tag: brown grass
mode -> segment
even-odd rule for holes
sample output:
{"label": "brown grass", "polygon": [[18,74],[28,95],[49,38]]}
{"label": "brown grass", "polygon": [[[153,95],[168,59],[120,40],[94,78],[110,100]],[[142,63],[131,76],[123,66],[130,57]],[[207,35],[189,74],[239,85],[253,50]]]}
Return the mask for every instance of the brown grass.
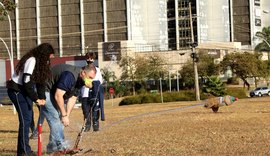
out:
{"label": "brown grass", "polygon": [[[117,107],[119,100],[115,99],[112,107],[112,101],[106,101],[106,121],[101,122],[101,130],[98,132],[88,132],[83,134],[83,138],[79,147],[84,149],[79,155],[133,155],[131,156],[143,155],[147,156],[151,155],[155,156],[160,155],[212,155],[270,155],[270,97],[263,97],[259,98],[251,98],[239,100],[232,105],[227,107],[225,106],[220,108],[218,113],[213,113],[211,109],[205,109],[202,106],[188,109],[169,111],[161,113],[147,114],[153,112],[184,107],[198,103],[196,102],[181,102],[158,104],[134,105]],[[0,107],[0,155],[15,155],[16,151],[17,127],[18,123],[17,119],[17,115],[13,115],[12,107],[8,106]],[[73,110],[71,118],[71,125],[65,129],[66,137],[72,147],[82,124],[82,112],[80,108]],[[43,126],[44,132],[42,136],[44,153],[45,151],[49,132],[47,123]],[[31,140],[31,145],[34,151],[37,149],[37,140]],[[35,106],[36,119],[38,112]]]}

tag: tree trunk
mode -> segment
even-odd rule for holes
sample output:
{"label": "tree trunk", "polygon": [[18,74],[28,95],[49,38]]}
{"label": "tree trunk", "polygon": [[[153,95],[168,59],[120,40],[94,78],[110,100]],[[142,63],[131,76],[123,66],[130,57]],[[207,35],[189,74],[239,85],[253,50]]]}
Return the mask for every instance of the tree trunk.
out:
{"label": "tree trunk", "polygon": [[258,78],[254,77],[255,83],[255,88],[257,88],[257,79]]}
{"label": "tree trunk", "polygon": [[133,95],[136,95],[135,86],[134,82],[132,82]]}
{"label": "tree trunk", "polygon": [[245,86],[246,84],[247,86],[247,90],[251,89],[250,88],[250,85],[245,78],[241,78],[243,81]]}

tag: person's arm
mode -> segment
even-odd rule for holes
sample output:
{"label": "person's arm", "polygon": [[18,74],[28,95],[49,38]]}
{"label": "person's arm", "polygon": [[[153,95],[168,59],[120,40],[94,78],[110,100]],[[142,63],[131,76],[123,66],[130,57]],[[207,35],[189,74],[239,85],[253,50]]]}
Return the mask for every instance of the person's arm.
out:
{"label": "person's arm", "polygon": [[22,81],[24,88],[29,98],[38,105],[43,105],[45,104],[45,100],[39,98],[37,92],[35,90],[35,84],[32,79],[32,74],[34,70],[36,63],[36,59],[33,57],[31,57],[25,62],[24,67]]}
{"label": "person's arm", "polygon": [[44,99],[45,101],[46,98],[45,93],[46,83],[41,83],[43,84],[37,83],[36,86],[37,94],[39,99]]}
{"label": "person's arm", "polygon": [[61,89],[57,88],[55,94],[55,100],[57,104],[61,114],[61,116],[66,116],[67,114],[64,104],[64,99],[63,97],[66,92],[67,91],[65,91]]}
{"label": "person's arm", "polygon": [[64,99],[63,97],[66,91],[62,90],[58,88],[57,87],[55,94],[55,99],[61,114],[61,119],[64,126],[69,126],[69,117],[65,108],[64,103]]}
{"label": "person's arm", "polygon": [[74,107],[74,106],[76,103],[77,97],[75,96],[73,96],[69,98],[67,104],[67,116],[69,116],[71,112]]}
{"label": "person's arm", "polygon": [[61,113],[62,123],[65,125],[63,126],[68,126],[69,124],[69,116],[70,112],[66,111],[64,101],[64,95],[68,93],[70,93],[71,89],[75,82],[75,81],[74,77],[72,73],[66,71],[62,73],[57,83],[57,87],[54,98],[55,98],[55,100]]}

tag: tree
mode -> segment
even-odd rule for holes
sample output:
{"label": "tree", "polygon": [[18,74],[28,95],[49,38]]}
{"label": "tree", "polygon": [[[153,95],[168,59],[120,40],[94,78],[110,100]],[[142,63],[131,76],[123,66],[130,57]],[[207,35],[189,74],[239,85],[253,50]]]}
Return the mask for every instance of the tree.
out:
{"label": "tree", "polygon": [[140,56],[139,56],[135,58],[135,73],[136,80],[141,81],[141,82],[147,80],[147,75],[149,75],[149,63],[146,57]]}
{"label": "tree", "polygon": [[206,93],[210,93],[212,95],[217,96],[221,96],[225,95],[225,88],[224,83],[218,78],[220,77],[214,76],[210,76],[212,77],[208,77],[206,82],[203,86],[203,91]]}
{"label": "tree", "polygon": [[105,81],[106,82],[110,82],[110,80],[114,80],[113,81],[116,79],[115,72],[113,71],[109,71],[109,69],[108,68],[104,68],[102,69],[101,70],[102,76]]}
{"label": "tree", "polygon": [[268,27],[264,27],[262,30],[262,32],[256,32],[256,35],[255,36],[263,40],[261,43],[260,43],[255,47],[255,51],[268,51],[269,53],[270,49],[270,44],[269,46],[270,40],[270,26]]}
{"label": "tree", "polygon": [[[258,75],[262,78],[266,80],[268,82],[269,82],[270,70],[270,60],[264,60],[266,61],[261,61],[258,66]],[[255,87],[257,87],[257,83],[256,82]]]}
{"label": "tree", "polygon": [[[147,72],[146,78],[150,80],[151,79],[155,79],[153,80],[160,82],[158,81],[161,77],[162,79],[166,76],[165,75],[167,69],[165,68],[165,64],[168,64],[165,61],[160,55],[156,54],[151,54],[149,55],[148,55],[146,59],[148,63],[147,65],[148,65],[147,69],[148,73]],[[159,88],[160,84],[158,83],[156,83],[157,90]]]}
{"label": "tree", "polygon": [[195,83],[194,74],[194,70],[193,63],[194,62],[190,61],[188,62],[182,66],[182,68],[179,72],[181,76],[181,81],[183,82],[183,86],[187,87],[191,87],[193,88]]}
{"label": "tree", "polygon": [[[214,58],[206,53],[200,52],[198,54],[199,58],[199,62],[197,63],[198,69],[198,74],[202,81],[205,78],[210,77],[215,75],[219,75],[219,65],[215,64],[214,62]],[[195,81],[194,80],[194,70],[193,63],[191,60],[184,65],[180,71],[182,81],[184,82],[186,86],[194,86]]]}
{"label": "tree", "polygon": [[230,67],[233,73],[238,77],[244,82],[244,85],[247,85],[249,91],[250,85],[247,80],[247,78],[252,77],[260,77],[259,66],[261,66],[260,54],[256,53],[257,54],[253,54],[246,52],[243,53],[232,53],[225,56],[223,60],[220,64],[222,68],[223,71],[226,71],[228,67]]}
{"label": "tree", "polygon": [[219,65],[215,64],[214,59],[215,58],[208,54],[207,53],[199,52],[199,56],[198,69],[198,74],[201,78],[206,77],[207,77],[215,75],[219,75]]}
{"label": "tree", "polygon": [[104,69],[100,69],[102,74],[102,76],[105,82],[105,91],[106,95],[110,95],[106,92],[108,92],[108,84],[110,81],[111,80],[115,81],[114,80],[116,79],[115,72],[111,71],[110,72],[108,68],[102,68]]}
{"label": "tree", "polygon": [[119,64],[120,67],[122,71],[121,78],[121,80],[124,80],[131,81],[132,85],[133,94],[134,96],[136,92],[135,91],[135,70],[136,72],[135,63],[135,59],[129,56],[124,56],[126,57],[122,57],[118,64]]}
{"label": "tree", "polygon": [[165,72],[166,74],[166,69],[164,65],[167,63],[165,61],[160,55],[156,54],[151,54],[147,56],[148,68],[149,74],[148,72],[147,78],[150,79],[159,80],[159,78],[164,78]]}
{"label": "tree", "polygon": [[16,7],[16,6],[13,2],[12,0],[0,0],[0,4],[1,2],[3,4],[5,8],[4,9],[1,5],[0,8],[0,20],[4,20],[5,16],[7,16],[7,11],[13,11]]}

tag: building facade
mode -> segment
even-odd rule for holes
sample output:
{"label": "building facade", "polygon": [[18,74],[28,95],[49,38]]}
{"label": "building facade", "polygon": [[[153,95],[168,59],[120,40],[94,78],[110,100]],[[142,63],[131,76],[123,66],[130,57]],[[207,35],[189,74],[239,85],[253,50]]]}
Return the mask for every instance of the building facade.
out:
{"label": "building facade", "polygon": [[188,3],[191,2],[191,9],[192,13],[194,37],[195,41],[199,44],[202,44],[212,42],[240,42],[244,50],[245,49],[252,50],[260,41],[256,40],[254,37],[257,31],[261,31],[263,27],[269,26],[270,22],[269,18],[270,14],[270,1],[264,0],[191,0],[167,0],[168,20],[169,49],[179,49],[187,48],[191,38],[189,16],[190,18]]}
{"label": "building facade", "polygon": [[[193,32],[195,41],[200,47],[204,47],[204,51],[210,50],[218,53],[218,49],[225,51],[235,48],[235,43],[244,49],[252,50],[261,40],[255,37],[255,33],[270,25],[270,0],[146,0],[48,0],[44,1],[40,0],[14,0],[17,6],[13,12],[8,12],[11,18],[11,24],[8,20],[0,21],[0,36],[6,44],[11,50],[9,27],[10,23],[12,27],[12,41],[14,58],[18,60],[30,49],[41,43],[47,42],[51,43],[58,53],[56,55],[63,57],[84,55],[87,51],[98,52],[100,66],[106,66],[113,60],[119,60],[124,55],[133,55],[132,52],[162,51],[181,50],[189,50],[192,36],[191,25]],[[4,44],[0,44],[0,59],[9,59],[8,50]],[[225,44],[231,42],[233,44]]]}
{"label": "building facade", "polygon": [[[135,49],[139,51],[167,50],[168,43],[167,34],[166,0],[150,0],[146,1],[140,0],[48,0],[44,1],[38,0],[25,0],[23,1],[15,0],[17,7],[13,12],[8,12],[11,18],[13,39],[14,58],[19,59],[31,48],[41,43],[48,42],[52,44],[57,51],[59,56],[82,55],[87,51],[98,52],[98,42],[124,41],[129,40],[134,41]],[[9,24],[8,20],[0,21],[0,36],[5,41],[8,46],[10,42]],[[7,48],[1,44],[0,47],[0,58],[8,58]]]}

